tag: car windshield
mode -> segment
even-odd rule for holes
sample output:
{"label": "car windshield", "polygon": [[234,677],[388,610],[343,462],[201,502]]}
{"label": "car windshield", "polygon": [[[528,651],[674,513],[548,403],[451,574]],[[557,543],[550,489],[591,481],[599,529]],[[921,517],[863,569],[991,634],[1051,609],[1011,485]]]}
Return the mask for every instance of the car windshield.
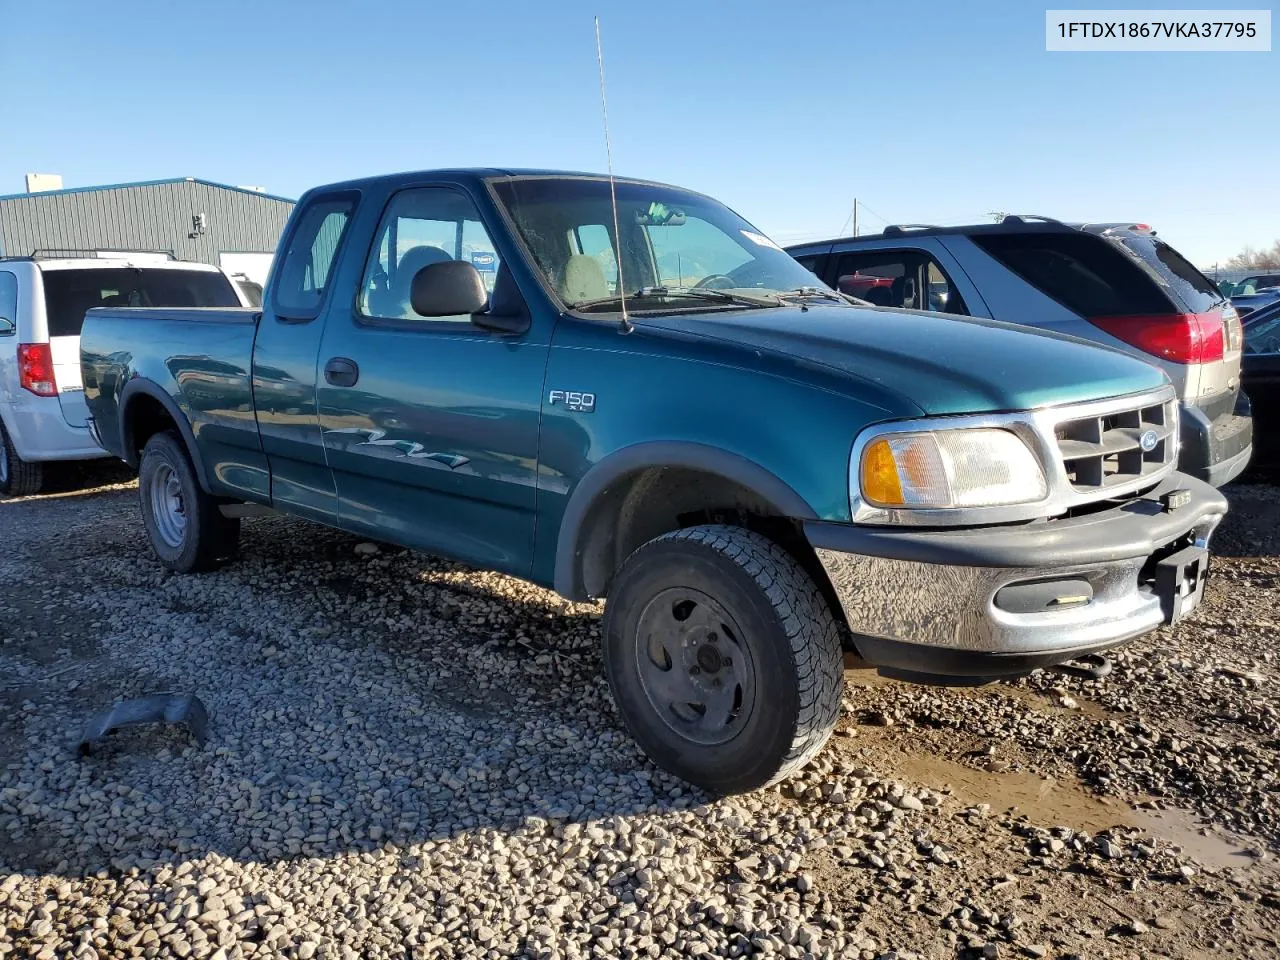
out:
{"label": "car windshield", "polygon": [[1245,352],[1253,354],[1271,354],[1280,353],[1280,309],[1268,310],[1266,316],[1260,317],[1255,321],[1248,324],[1245,329]]}
{"label": "car windshield", "polygon": [[1280,275],[1257,275],[1245,278],[1240,284],[1241,287],[1247,286],[1251,286],[1258,291],[1275,287],[1280,284]]}
{"label": "car windshield", "polygon": [[[629,309],[635,313],[698,309],[738,309],[777,305],[779,295],[830,291],[809,272],[754,227],[720,203],[704,196],[665,186],[617,180],[617,242],[609,179],[596,177],[525,176],[490,180],[495,195],[506,209],[546,281],[567,306],[586,312],[617,312],[620,308],[619,293],[626,293]],[[621,271],[615,252],[621,250]]]}

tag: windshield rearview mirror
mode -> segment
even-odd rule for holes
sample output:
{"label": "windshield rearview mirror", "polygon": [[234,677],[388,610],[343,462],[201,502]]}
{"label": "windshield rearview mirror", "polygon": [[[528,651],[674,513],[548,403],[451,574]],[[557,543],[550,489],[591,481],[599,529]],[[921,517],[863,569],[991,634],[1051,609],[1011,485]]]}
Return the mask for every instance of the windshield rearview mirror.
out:
{"label": "windshield rearview mirror", "polygon": [[15,334],[16,328],[14,321],[4,317],[0,317],[0,336],[11,336]]}
{"label": "windshield rearview mirror", "polygon": [[485,309],[488,299],[486,289],[478,271],[470,262],[450,260],[426,265],[414,275],[410,293],[410,303],[416,313],[424,317],[443,317],[474,314]]}
{"label": "windshield rearview mirror", "polygon": [[683,225],[686,221],[686,216],[683,211],[669,207],[662,203],[657,201],[649,203],[648,210],[636,210],[636,222],[643,226],[674,226]]}

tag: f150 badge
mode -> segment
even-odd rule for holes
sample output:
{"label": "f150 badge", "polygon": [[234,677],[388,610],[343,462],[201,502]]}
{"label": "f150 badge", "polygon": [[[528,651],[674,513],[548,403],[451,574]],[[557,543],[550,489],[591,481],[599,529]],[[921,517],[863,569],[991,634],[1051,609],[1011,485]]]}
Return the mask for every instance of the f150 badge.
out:
{"label": "f150 badge", "polygon": [[562,404],[565,409],[571,412],[591,413],[595,410],[596,397],[594,393],[574,391],[551,390],[549,394],[549,403],[553,405]]}

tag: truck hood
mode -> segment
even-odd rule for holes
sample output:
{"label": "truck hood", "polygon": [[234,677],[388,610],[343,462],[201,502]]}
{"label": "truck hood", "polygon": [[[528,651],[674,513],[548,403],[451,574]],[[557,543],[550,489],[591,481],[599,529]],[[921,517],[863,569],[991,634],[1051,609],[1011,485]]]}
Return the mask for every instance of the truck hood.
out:
{"label": "truck hood", "polygon": [[1160,370],[1126,354],[1078,339],[1001,322],[904,310],[815,305],[806,310],[788,307],[685,315],[635,317],[636,324],[734,343],[756,350],[828,366],[911,401],[929,416],[1027,409],[1098,399],[1151,390],[1169,381]]}

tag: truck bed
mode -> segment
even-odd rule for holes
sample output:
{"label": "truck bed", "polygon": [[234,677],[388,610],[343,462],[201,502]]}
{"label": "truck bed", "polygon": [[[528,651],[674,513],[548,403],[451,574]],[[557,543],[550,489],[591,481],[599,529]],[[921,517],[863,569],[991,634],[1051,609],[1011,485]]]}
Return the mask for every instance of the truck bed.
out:
{"label": "truck bed", "polygon": [[251,308],[99,308],[88,310],[81,337],[81,356],[86,400],[96,437],[106,450],[135,465],[138,452],[121,430],[121,405],[134,401],[136,392],[147,392],[150,402],[177,406],[204,447],[261,451],[252,399],[252,367],[253,349],[260,312]]}

